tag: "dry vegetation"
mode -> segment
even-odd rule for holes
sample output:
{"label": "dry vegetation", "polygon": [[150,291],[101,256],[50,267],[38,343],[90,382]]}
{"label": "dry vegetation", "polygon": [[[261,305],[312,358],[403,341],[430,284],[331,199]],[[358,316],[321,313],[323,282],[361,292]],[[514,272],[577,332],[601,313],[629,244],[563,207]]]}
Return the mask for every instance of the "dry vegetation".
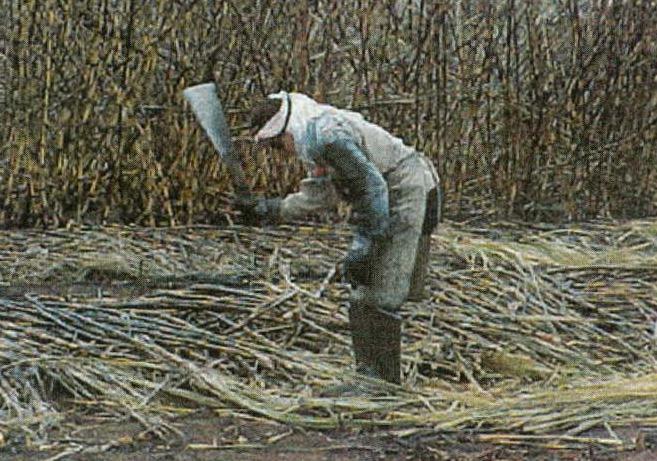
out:
{"label": "dry vegetation", "polygon": [[[345,377],[351,363],[344,285],[334,278],[334,266],[348,243],[347,229],[304,227],[266,229],[193,227],[163,229],[119,227],[1,233],[0,344],[0,434],[11,441],[26,435],[29,447],[48,447],[48,428],[57,427],[70,411],[138,420],[147,432],[169,439],[176,431],[173,419],[203,404],[223,415],[256,417],[305,428],[379,427],[401,439],[438,443],[445,434],[468,434],[483,442],[532,445],[556,449],[594,446],[621,449],[635,448],[638,438],[621,433],[627,425],[646,428],[657,424],[657,304],[655,294],[657,246],[657,222],[647,221],[616,225],[602,223],[579,227],[521,227],[497,224],[487,230],[447,223],[436,237],[432,261],[429,300],[404,306],[403,386],[388,398],[317,398],[318,389]],[[131,442],[118,440],[104,449]]]}
{"label": "dry vegetation", "polygon": [[318,387],[340,379],[351,362],[345,305],[346,289],[334,272],[349,237],[345,228],[283,227],[268,229],[187,224],[230,222],[227,174],[180,96],[184,86],[215,78],[242,151],[251,183],[258,191],[281,195],[293,189],[302,172],[300,165],[273,152],[250,152],[244,115],[254,98],[279,89],[304,91],[324,101],[359,110],[431,156],[443,176],[448,216],[517,217],[535,221],[652,215],[657,185],[657,6],[654,1],[543,0],[227,1],[0,0],[0,227],[46,227],[50,230],[5,230],[0,235],[0,444],[21,439],[36,447],[50,447],[49,431],[75,412],[138,420],[148,433],[166,437],[177,431],[171,421],[201,405],[225,415],[273,420],[304,428],[385,427],[388,434],[430,445],[442,434],[466,432],[485,442],[534,444],[551,448],[601,446],[622,450],[644,443],[621,433],[619,427],[657,425],[657,225],[656,221],[598,222],[578,226],[489,224],[484,229],[447,222],[435,237],[429,301],[404,306],[404,386],[387,398],[339,400],[316,398]]}
{"label": "dry vegetation", "polygon": [[[217,158],[182,101],[181,90],[189,84],[216,78],[237,134],[244,134],[244,112],[253,98],[281,88],[303,91],[337,105],[357,109],[432,156],[443,176],[450,214],[476,213],[519,216],[530,220],[577,219],[594,216],[642,216],[654,212],[657,117],[657,11],[654,1],[611,2],[595,0],[527,1],[328,0],[288,2],[249,2],[64,0],[25,1],[1,0],[0,65],[3,108],[0,115],[0,226],[58,225],[70,222],[137,222],[146,226],[219,220],[228,183]],[[248,171],[256,187],[269,193],[284,193],[301,174],[298,165],[259,153],[259,163],[250,162]]]}

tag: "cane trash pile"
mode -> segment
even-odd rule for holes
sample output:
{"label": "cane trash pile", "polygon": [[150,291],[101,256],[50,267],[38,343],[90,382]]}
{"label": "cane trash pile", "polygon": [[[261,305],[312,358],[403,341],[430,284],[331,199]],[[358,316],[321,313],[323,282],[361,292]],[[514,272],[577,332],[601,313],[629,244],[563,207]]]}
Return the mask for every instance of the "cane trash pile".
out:
{"label": "cane trash pile", "polygon": [[175,430],[172,419],[202,405],[224,414],[245,415],[308,428],[381,427],[399,437],[422,437],[466,430],[491,443],[549,443],[551,447],[598,444],[626,447],[629,442],[615,432],[620,426],[657,424],[657,220],[622,223],[603,222],[569,227],[490,224],[480,227],[444,222],[434,239],[428,300],[403,305],[403,385],[380,397],[319,398],[317,389],[349,379],[352,361],[346,309],[347,286],[341,282],[339,264],[350,238],[349,229],[306,225],[265,228],[192,226],[163,229],[129,227],[75,228],[50,231],[2,231],[0,239],[0,431],[4,439],[20,434],[34,441],[47,441],[48,430],[66,418],[64,407],[137,420],[151,433],[164,437]]}

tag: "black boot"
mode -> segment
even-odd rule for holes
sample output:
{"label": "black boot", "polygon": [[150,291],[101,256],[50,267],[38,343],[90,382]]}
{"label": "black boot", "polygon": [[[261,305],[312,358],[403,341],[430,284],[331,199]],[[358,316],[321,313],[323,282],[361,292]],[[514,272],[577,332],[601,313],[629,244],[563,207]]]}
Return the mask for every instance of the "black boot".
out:
{"label": "black boot", "polygon": [[[401,320],[394,315],[383,312],[375,308],[352,303],[349,310],[349,319],[357,374],[364,377],[383,380],[393,384],[400,384]],[[320,395],[326,397],[376,395],[386,394],[389,389],[377,385],[368,379],[357,379],[343,384],[328,387],[322,390]]]}
{"label": "black boot", "polygon": [[401,355],[401,320],[397,315],[376,309],[372,309],[369,315],[369,356],[367,360],[368,367],[373,370],[376,377],[393,384],[400,384],[401,380],[400,355]]}
{"label": "black boot", "polygon": [[377,377],[375,373],[371,359],[372,353],[372,340],[370,331],[371,321],[369,310],[364,306],[356,303],[352,303],[349,308],[349,323],[352,339],[352,344],[357,373],[372,377]]}

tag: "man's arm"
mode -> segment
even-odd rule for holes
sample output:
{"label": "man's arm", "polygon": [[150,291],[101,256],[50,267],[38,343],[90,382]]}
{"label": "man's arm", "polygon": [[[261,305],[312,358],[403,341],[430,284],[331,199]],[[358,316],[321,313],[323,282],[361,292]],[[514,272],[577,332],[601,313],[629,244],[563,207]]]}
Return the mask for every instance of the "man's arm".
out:
{"label": "man's arm", "polygon": [[386,181],[373,163],[369,161],[352,137],[342,135],[337,130],[328,135],[331,139],[322,145],[318,142],[315,155],[333,169],[336,181],[346,187],[348,199],[352,206],[357,230],[343,263],[345,278],[353,285],[369,285],[372,281],[372,259],[376,254],[378,245],[387,236],[389,224],[388,190]]}
{"label": "man's arm", "polygon": [[335,209],[338,202],[336,191],[329,177],[327,176],[315,176],[301,180],[299,192],[288,195],[279,201],[278,219],[282,221],[292,220],[301,218],[311,213],[325,211],[331,211]]}
{"label": "man's arm", "polygon": [[301,181],[299,191],[288,195],[283,198],[252,197],[245,201],[238,197],[234,204],[237,208],[241,210],[247,222],[256,223],[272,223],[283,222],[301,218],[315,212],[334,211],[339,201],[335,188],[329,176],[325,175],[319,176],[312,176]]}
{"label": "man's arm", "polygon": [[368,238],[377,238],[385,236],[389,225],[388,189],[384,178],[372,162],[368,160],[356,143],[351,138],[336,138],[321,147],[319,155],[328,165],[332,167],[339,182],[347,186],[349,199],[356,217],[357,233]]}

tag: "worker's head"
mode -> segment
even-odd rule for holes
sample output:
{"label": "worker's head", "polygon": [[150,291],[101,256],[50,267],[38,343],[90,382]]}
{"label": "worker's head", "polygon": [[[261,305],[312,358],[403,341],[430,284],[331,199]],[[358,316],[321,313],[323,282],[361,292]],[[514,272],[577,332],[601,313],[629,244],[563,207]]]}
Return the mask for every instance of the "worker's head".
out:
{"label": "worker's head", "polygon": [[[283,100],[279,98],[264,98],[252,107],[250,113],[250,123],[254,133],[258,133],[269,121],[281,111]],[[294,141],[293,137],[290,133],[284,132],[275,136],[258,140],[263,145],[270,146],[276,148],[281,149],[290,154],[294,154]]]}

